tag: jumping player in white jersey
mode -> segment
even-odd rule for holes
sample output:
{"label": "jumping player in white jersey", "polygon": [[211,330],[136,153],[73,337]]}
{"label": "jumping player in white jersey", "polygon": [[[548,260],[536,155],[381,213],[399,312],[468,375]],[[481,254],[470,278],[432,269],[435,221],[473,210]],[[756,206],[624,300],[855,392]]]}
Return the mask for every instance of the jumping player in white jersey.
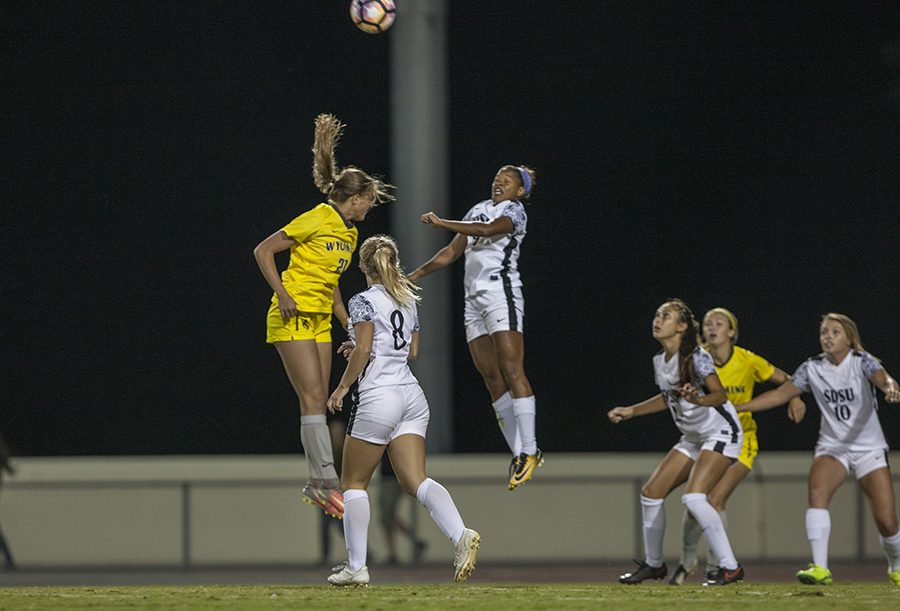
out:
{"label": "jumping player in white jersey", "polygon": [[448,491],[425,474],[425,436],[429,418],[429,407],[424,394],[407,363],[417,356],[419,341],[416,287],[403,274],[394,240],[387,235],[369,237],[360,248],[360,268],[366,276],[369,289],[353,297],[348,303],[351,338],[355,344],[349,355],[347,367],[337,388],[326,402],[329,411],[341,410],[344,398],[354,382],[358,384],[344,445],[341,481],[344,504],[343,524],[349,560],[334,569],[328,580],[332,585],[368,585],[369,579],[366,558],[370,509],[367,486],[386,449],[398,480],[404,491],[418,499],[429,511],[436,524],[455,545],[455,582],[465,581],[474,569],[481,535],[466,527]]}
{"label": "jumping player in white jersey", "polygon": [[527,217],[523,204],[529,202],[535,183],[535,171],[525,166],[505,165],[496,173],[492,185],[491,199],[479,202],[459,221],[442,219],[432,212],[422,215],[422,222],[433,227],[447,229],[456,233],[450,243],[408,276],[415,281],[452,263],[465,253],[465,327],[470,354],[490,393],[499,426],[512,453],[508,489],[512,490],[528,481],[543,461],[542,452],[538,449],[535,430],[536,406],[533,392],[524,370],[524,302],[518,264],[519,251],[526,232]]}
{"label": "jumping player in white jersey", "polygon": [[662,392],[649,399],[627,407],[616,407],[608,412],[609,419],[616,424],[634,417],[669,410],[682,436],[657,467],[641,490],[641,500],[645,558],[635,571],[622,575],[618,580],[624,584],[637,584],[648,579],[662,579],[668,574],[662,551],[665,528],[664,500],[676,488],[687,481],[681,501],[700,525],[721,566],[703,585],[726,585],[744,579],[744,569],[736,560],[721,518],[708,499],[708,495],[741,453],[743,435],[737,414],[720,382],[711,355],[699,346],[699,326],[688,306],[680,299],[669,299],[657,309],[652,324],[653,336],[664,349],[653,358],[656,382]]}
{"label": "jumping player in white jersey", "polygon": [[806,392],[812,392],[821,413],[820,432],[808,481],[809,508],[806,513],[806,527],[812,553],[812,564],[795,574],[801,583],[826,585],[832,583],[832,575],[828,567],[828,548],[831,524],[828,508],[832,497],[850,472],[854,472],[861,488],[869,502],[880,536],[881,545],[888,559],[888,575],[891,582],[900,586],[900,535],[888,458],[888,448],[877,414],[877,401],[874,388],[880,389],[889,403],[900,403],[900,387],[875,358],[864,350],[856,324],[846,315],[830,313],[823,317],[820,327],[820,341],[823,352],[805,361],[796,371],[790,381],[739,406],[739,410],[753,412],[770,409]]}

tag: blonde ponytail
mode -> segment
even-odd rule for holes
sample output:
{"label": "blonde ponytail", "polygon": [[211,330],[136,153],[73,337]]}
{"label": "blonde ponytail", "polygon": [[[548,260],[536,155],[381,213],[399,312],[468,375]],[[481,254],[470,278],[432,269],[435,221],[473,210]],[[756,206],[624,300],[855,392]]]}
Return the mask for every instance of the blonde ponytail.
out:
{"label": "blonde ponytail", "polygon": [[345,126],[332,114],[321,114],[316,117],[314,144],[312,150],[314,155],[313,164],[313,177],[315,186],[328,196],[333,189],[338,170],[335,155],[335,148]]}
{"label": "blonde ponytail", "polygon": [[363,271],[372,278],[378,281],[384,286],[388,293],[398,304],[407,306],[420,301],[417,291],[419,287],[406,278],[399,260],[397,245],[393,238],[387,235],[375,235],[365,240],[360,248],[360,260]]}
{"label": "blonde ponytail", "polygon": [[313,149],[313,178],[315,186],[334,203],[340,203],[357,194],[372,194],[377,203],[395,200],[390,191],[394,186],[368,174],[361,169],[351,166],[339,169],[335,155],[335,149],[346,125],[340,122],[333,114],[319,114],[315,121],[315,133]]}

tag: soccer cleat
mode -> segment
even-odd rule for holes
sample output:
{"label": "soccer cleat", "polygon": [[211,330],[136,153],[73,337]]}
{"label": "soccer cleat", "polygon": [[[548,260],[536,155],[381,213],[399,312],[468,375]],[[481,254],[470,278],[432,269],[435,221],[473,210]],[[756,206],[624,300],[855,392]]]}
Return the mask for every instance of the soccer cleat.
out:
{"label": "soccer cleat", "polygon": [[333,572],[326,580],[331,584],[337,586],[358,586],[367,587],[370,579],[367,567],[363,566],[359,569],[355,571],[349,568],[349,564],[345,562],[332,568]]}
{"label": "soccer cleat", "polygon": [[713,566],[707,565],[705,571],[705,575],[706,581],[714,580],[717,576],[719,571],[719,566]]}
{"label": "soccer cleat", "polygon": [[477,553],[479,548],[481,539],[479,533],[469,528],[465,528],[461,537],[455,548],[455,557],[454,561],[455,573],[454,581],[459,582],[465,581],[472,573],[476,566]]}
{"label": "soccer cleat", "polygon": [[302,499],[305,503],[320,507],[328,516],[338,519],[342,519],[344,510],[344,505],[342,492],[334,485],[328,485],[324,480],[310,480],[305,485],[302,492]]}
{"label": "soccer cleat", "polygon": [[534,455],[521,454],[513,459],[510,469],[510,476],[508,489],[512,490],[528,481],[532,478],[536,468],[542,465],[544,461],[542,452],[539,448]]}
{"label": "soccer cleat", "polygon": [[706,586],[722,586],[744,580],[745,575],[745,571],[740,563],[734,570],[728,570],[724,568],[720,567],[714,578],[708,580],[701,585]]}
{"label": "soccer cleat", "polygon": [[891,582],[896,585],[900,585],[900,569],[893,571],[888,571],[888,577]]}
{"label": "soccer cleat", "polygon": [[668,582],[668,585],[683,585],[687,577],[693,574],[697,568],[696,562],[690,569],[686,569],[683,564],[679,564],[675,571],[673,572],[672,576]]}
{"label": "soccer cleat", "polygon": [[797,579],[802,583],[810,585],[830,585],[832,582],[832,575],[829,569],[814,563],[809,563],[808,568],[800,570],[796,573]]}
{"label": "soccer cleat", "polygon": [[621,575],[619,578],[620,583],[628,585],[638,584],[648,579],[660,580],[665,578],[668,571],[665,562],[659,567],[652,567],[645,562],[634,560],[638,567],[635,571]]}

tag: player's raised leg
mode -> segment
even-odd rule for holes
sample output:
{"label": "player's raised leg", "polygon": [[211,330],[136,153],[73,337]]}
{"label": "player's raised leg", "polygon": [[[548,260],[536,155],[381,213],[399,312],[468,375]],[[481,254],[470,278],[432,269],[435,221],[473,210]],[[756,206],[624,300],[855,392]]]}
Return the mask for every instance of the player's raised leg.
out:
{"label": "player's raised leg", "polygon": [[388,450],[398,478],[402,488],[428,509],[430,515],[438,527],[453,543],[455,552],[454,559],[454,580],[458,582],[465,581],[475,569],[481,538],[479,533],[466,527],[460,514],[449,492],[438,482],[426,476],[425,469],[425,438],[418,435],[408,434],[399,436],[390,443]]}

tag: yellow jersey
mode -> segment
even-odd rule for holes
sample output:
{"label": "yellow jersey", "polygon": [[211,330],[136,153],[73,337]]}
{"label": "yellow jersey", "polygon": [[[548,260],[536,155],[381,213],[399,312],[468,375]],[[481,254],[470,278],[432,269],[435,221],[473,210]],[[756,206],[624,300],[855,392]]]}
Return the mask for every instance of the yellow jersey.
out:
{"label": "yellow jersey", "polygon": [[[736,406],[747,402],[752,398],[755,384],[769,380],[775,371],[775,367],[763,358],[750,351],[738,346],[733,346],[732,354],[726,363],[721,366],[715,365],[717,373],[730,401]],[[758,430],[750,412],[738,412],[742,427],[745,432]]]}
{"label": "yellow jersey", "polygon": [[[337,208],[330,204],[320,203],[314,208],[300,215],[281,230],[297,243],[291,247],[288,267],[281,275],[282,284],[296,302],[298,311],[313,313],[331,313],[333,303],[333,294],[341,274],[348,268],[357,244],[358,230],[353,224],[345,220]],[[277,306],[277,294],[272,300]]]}

